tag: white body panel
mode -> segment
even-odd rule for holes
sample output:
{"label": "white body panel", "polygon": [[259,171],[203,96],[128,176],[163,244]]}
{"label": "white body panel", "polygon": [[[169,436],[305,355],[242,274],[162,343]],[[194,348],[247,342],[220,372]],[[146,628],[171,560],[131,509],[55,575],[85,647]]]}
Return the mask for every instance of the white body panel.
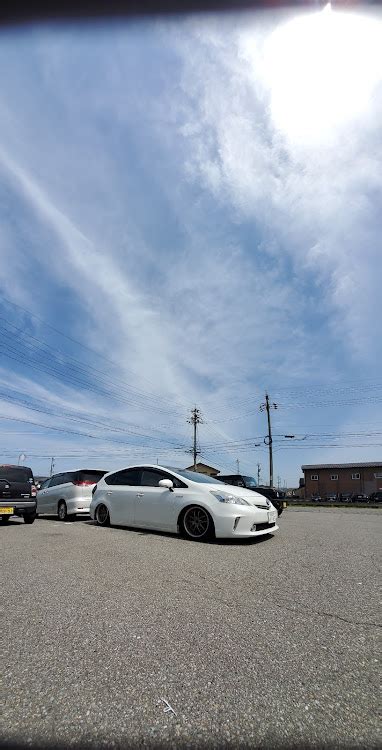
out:
{"label": "white body panel", "polygon": [[[85,514],[89,514],[89,510],[92,497],[92,491],[94,484],[75,484],[73,481],[78,473],[90,471],[81,469],[56,475],[42,484],[42,488],[37,492],[37,514],[42,515],[57,514],[60,501],[65,501],[68,515]],[[57,482],[52,486],[45,486],[52,481]],[[63,481],[59,481],[62,475]]]}
{"label": "white body panel", "polygon": [[[120,486],[107,484],[107,475],[99,481],[90,506],[90,515],[94,519],[97,506],[103,504],[108,508],[111,524],[133,526],[177,533],[179,516],[183,509],[192,505],[197,505],[206,509],[213,519],[216,537],[227,538],[253,537],[271,533],[278,530],[277,521],[277,511],[265,497],[253,491],[224,484],[220,482],[203,484],[185,478],[174,470],[159,466],[144,464],[145,468],[151,468],[171,474],[185,483],[188,487],[169,489],[157,486]],[[249,505],[224,503],[215,498],[211,491],[228,493],[245,499]],[[264,524],[264,528],[251,530],[254,524]],[[268,523],[276,524],[269,529]]]}

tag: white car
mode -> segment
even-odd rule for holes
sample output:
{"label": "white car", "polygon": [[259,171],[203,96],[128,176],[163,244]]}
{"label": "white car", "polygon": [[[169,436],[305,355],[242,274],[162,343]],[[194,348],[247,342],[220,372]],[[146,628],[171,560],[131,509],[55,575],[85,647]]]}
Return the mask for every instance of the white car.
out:
{"label": "white car", "polygon": [[224,484],[211,477],[191,471],[146,464],[132,466],[119,471],[105,474],[93,489],[93,496],[90,506],[90,515],[101,527],[112,524],[138,527],[178,533],[195,540],[203,540],[214,536],[220,538],[243,538],[256,537],[277,531],[277,511],[268,499],[254,491]]}
{"label": "white car", "polygon": [[77,515],[89,514],[89,508],[92,497],[91,490],[106,472],[101,470],[87,469],[79,469],[81,470],[70,471],[54,475],[41,484],[40,488],[37,494],[37,512],[39,515],[52,514],[57,515],[59,520],[65,521]]}

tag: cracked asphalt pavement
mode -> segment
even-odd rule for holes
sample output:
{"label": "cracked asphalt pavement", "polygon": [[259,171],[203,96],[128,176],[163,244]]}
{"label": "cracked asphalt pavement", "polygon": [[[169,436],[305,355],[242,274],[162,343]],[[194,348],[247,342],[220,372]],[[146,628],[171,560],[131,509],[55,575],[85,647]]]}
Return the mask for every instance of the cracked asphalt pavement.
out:
{"label": "cracked asphalt pavement", "polygon": [[378,563],[382,515],[376,509],[286,509],[280,520],[280,532],[261,541],[197,544],[166,534],[117,528],[102,529],[85,520],[66,523],[40,518],[30,527],[16,519],[0,529],[2,592],[3,596],[2,659],[4,706],[1,721],[2,746],[71,747],[215,747],[305,747],[370,748],[379,746],[378,727]]}

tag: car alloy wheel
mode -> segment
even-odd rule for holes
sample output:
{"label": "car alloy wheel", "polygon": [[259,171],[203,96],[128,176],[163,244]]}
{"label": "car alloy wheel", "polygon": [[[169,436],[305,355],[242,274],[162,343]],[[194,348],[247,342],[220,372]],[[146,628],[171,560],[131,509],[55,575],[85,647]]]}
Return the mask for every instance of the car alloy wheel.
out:
{"label": "car alloy wheel", "polygon": [[210,538],[213,531],[213,522],[208,512],[203,508],[199,506],[193,506],[187,508],[182,518],[182,530],[188,538],[196,540],[201,540]]}
{"label": "car alloy wheel", "polygon": [[106,506],[102,504],[97,507],[95,517],[96,515],[96,521],[98,525],[103,526],[109,526],[110,524],[110,519],[109,512]]}
{"label": "car alloy wheel", "polygon": [[58,506],[58,519],[61,521],[66,521],[68,517],[66,503],[63,501],[61,501]]}

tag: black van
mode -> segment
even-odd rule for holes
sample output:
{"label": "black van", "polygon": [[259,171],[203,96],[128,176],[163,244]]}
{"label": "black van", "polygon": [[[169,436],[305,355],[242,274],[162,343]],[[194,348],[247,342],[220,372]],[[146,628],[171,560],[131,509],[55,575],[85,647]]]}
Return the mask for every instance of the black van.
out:
{"label": "black van", "polygon": [[29,467],[13,465],[0,465],[0,518],[2,523],[7,523],[11,516],[20,516],[24,518],[24,522],[28,524],[32,524],[36,517],[37,492],[32,471]]}
{"label": "black van", "polygon": [[257,485],[256,481],[253,477],[239,474],[233,475],[219,475],[215,478],[225,483],[252,490],[257,492],[268,498],[277,510],[279,516],[282,514],[283,510],[286,506],[285,497],[285,492],[276,488],[261,486]]}

